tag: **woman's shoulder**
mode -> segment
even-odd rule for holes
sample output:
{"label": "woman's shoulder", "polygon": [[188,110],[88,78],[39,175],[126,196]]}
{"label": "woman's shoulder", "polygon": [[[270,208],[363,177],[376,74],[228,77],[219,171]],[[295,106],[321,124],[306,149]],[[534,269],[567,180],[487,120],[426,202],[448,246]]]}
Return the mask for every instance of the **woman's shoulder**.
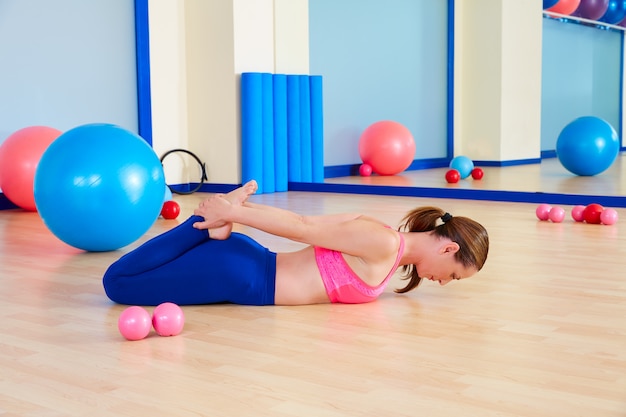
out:
{"label": "woman's shoulder", "polygon": [[395,258],[397,255],[403,240],[401,233],[393,228],[389,225],[375,218],[371,218],[371,222],[367,232],[364,234],[363,239],[367,239],[372,240],[372,244],[374,248],[370,253],[370,257],[375,260],[383,261],[389,258]]}

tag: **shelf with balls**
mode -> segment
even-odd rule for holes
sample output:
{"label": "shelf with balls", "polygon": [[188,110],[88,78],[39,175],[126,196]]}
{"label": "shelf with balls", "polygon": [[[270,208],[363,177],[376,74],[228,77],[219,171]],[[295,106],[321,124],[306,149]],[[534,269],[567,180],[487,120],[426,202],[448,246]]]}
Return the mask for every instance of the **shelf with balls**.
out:
{"label": "shelf with balls", "polygon": [[615,30],[622,31],[626,30],[626,1],[622,0],[543,0],[544,17],[553,19],[568,23],[574,23],[606,30]]}

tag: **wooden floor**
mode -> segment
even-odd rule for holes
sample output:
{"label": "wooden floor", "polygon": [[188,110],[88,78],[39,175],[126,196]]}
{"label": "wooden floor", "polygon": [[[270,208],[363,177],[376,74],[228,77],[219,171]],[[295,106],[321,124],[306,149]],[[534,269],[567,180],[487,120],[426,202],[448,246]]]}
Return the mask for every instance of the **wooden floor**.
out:
{"label": "wooden floor", "polygon": [[[252,200],[312,214],[359,210],[395,225],[404,213],[417,205],[436,204],[455,214],[473,217],[486,225],[493,245],[485,268],[473,278],[442,287],[429,282],[405,296],[391,293],[400,284],[396,276],[379,301],[364,305],[323,305],[292,307],[244,307],[228,305],[184,307],[186,325],[182,334],[168,339],[153,335],[138,342],[125,341],[117,331],[117,320],[124,307],[111,303],[102,292],[101,275],[111,262],[146,239],[174,226],[179,220],[159,220],[143,238],[122,250],[104,253],[84,253],[60,242],[47,230],[37,214],[13,210],[0,212],[0,416],[317,416],[432,416],[538,416],[626,416],[626,209],[617,209],[622,220],[612,227],[574,223],[569,216],[563,224],[536,221],[533,204],[296,192],[252,196]],[[300,246],[240,227],[276,250],[292,250]],[[181,219],[187,217],[204,194],[176,197],[184,209]]]}

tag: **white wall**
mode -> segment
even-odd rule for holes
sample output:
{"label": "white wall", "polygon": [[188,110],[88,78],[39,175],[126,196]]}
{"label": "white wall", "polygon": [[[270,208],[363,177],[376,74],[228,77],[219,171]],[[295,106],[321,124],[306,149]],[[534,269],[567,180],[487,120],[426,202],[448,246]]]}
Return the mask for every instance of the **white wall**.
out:
{"label": "white wall", "polygon": [[[158,156],[162,156],[166,151],[176,148],[189,148],[187,115],[188,111],[187,104],[186,47],[184,5],[183,0],[154,0],[149,3],[150,53],[151,101],[153,140],[153,147]],[[182,183],[182,167],[178,159],[169,157],[164,165],[168,182]]]}
{"label": "white wall", "polygon": [[[208,181],[212,183],[237,184],[241,182],[240,139],[240,73],[245,72],[291,72],[308,73],[308,0],[149,0],[150,26],[153,128],[153,144],[159,155],[173,148],[185,148],[197,154],[207,167]],[[186,178],[198,179],[196,165],[185,166],[168,157],[165,166],[168,183],[186,182]]]}
{"label": "white wall", "polygon": [[499,161],[532,159],[540,158],[541,150],[541,104],[542,54],[542,0],[526,0],[516,2],[502,1],[502,64],[502,112],[501,151]]}
{"label": "white wall", "polygon": [[541,96],[541,56],[542,0],[509,1],[495,0],[456,0],[455,5],[455,98],[454,109],[455,155],[463,154],[475,160],[502,161],[515,161],[540,158],[541,114],[540,110]]}
{"label": "white wall", "polygon": [[274,32],[275,62],[275,73],[290,74],[309,74],[309,17],[308,0],[274,0]]}

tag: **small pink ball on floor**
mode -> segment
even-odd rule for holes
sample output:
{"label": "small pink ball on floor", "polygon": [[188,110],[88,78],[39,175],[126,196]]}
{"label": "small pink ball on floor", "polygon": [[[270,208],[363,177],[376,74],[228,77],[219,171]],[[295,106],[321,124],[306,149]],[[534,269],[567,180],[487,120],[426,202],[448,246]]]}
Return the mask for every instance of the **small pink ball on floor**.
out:
{"label": "small pink ball on floor", "polygon": [[563,208],[559,207],[553,207],[549,212],[549,218],[552,222],[557,223],[559,223],[563,221],[565,216],[565,211]]}
{"label": "small pink ball on floor", "polygon": [[361,164],[359,168],[359,174],[366,177],[371,175],[373,171],[373,169],[371,165],[364,163],[365,164]]}
{"label": "small pink ball on floor", "polygon": [[584,217],[583,213],[584,213],[585,206],[581,205],[577,205],[572,208],[571,217],[577,222],[582,222],[584,221]]}
{"label": "small pink ball on floor", "polygon": [[611,225],[615,224],[618,220],[618,215],[617,211],[611,208],[607,208],[602,211],[602,212],[600,216],[601,223],[605,225]]}
{"label": "small pink ball on floor", "polygon": [[125,309],[121,314],[118,320],[118,328],[121,334],[128,340],[133,341],[143,339],[150,333],[151,327],[151,318],[149,312],[142,307],[137,306],[133,306]]}
{"label": "small pink ball on floor", "polygon": [[549,215],[551,208],[553,207],[548,204],[542,203],[544,204],[540,204],[536,209],[536,212],[535,212],[538,219],[542,221],[545,221],[549,219]]}
{"label": "small pink ball on floor", "polygon": [[161,336],[174,336],[179,334],[183,330],[185,320],[183,310],[177,305],[170,302],[166,302],[158,305],[154,310],[152,318],[152,324],[156,332]]}

